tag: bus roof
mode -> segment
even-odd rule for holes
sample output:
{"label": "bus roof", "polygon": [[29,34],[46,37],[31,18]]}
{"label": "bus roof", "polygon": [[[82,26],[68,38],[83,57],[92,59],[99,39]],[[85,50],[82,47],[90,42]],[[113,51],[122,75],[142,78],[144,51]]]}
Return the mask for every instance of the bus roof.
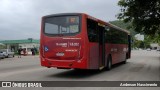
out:
{"label": "bus roof", "polygon": [[43,16],[44,18],[54,16],[60,16],[63,15],[61,16],[66,15],[80,15],[85,13],[57,13],[59,14],[54,14]]}

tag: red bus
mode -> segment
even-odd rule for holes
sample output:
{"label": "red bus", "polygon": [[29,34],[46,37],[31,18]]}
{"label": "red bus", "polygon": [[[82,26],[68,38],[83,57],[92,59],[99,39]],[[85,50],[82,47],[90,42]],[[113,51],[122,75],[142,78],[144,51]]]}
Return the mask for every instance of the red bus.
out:
{"label": "red bus", "polygon": [[62,14],[55,14],[42,17],[41,33],[40,40],[40,56],[41,66],[44,66],[50,68],[50,67],[54,67],[62,69],[101,69],[105,68],[110,69],[112,65],[120,62],[126,62],[126,59],[130,58],[131,52],[130,34],[129,32],[111,24],[95,18],[86,14],[82,13],[64,13]]}

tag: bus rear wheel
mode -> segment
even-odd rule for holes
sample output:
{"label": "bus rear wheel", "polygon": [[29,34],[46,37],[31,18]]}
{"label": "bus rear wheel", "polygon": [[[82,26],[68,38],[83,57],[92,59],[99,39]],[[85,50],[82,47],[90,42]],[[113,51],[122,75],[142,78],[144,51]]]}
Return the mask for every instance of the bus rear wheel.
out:
{"label": "bus rear wheel", "polygon": [[110,55],[107,60],[107,64],[106,69],[109,70],[111,69],[112,65],[112,59]]}

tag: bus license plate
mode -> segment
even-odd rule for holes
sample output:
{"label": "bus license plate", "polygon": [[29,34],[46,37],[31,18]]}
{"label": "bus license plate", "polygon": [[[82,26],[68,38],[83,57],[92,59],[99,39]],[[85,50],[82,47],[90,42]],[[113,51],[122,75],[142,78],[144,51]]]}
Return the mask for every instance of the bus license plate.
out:
{"label": "bus license plate", "polygon": [[64,56],[64,53],[63,52],[60,52],[56,53],[56,56]]}

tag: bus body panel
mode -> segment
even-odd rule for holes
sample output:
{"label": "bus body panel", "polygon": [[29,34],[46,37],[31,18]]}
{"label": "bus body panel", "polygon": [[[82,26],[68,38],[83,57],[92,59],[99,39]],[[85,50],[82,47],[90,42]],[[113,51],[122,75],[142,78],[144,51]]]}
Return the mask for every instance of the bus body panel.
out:
{"label": "bus body panel", "polygon": [[[109,53],[112,57],[112,64],[114,64],[124,61],[126,57],[127,49],[128,48],[127,45],[121,44],[112,44],[106,43],[105,47],[106,46],[105,62],[105,66],[107,66],[107,60]],[[97,69],[101,66],[99,64],[101,63],[100,59],[99,54],[96,53],[99,53],[99,45],[96,43],[90,43],[89,58],[89,69]]]}
{"label": "bus body panel", "polygon": [[103,22],[103,21],[96,19],[88,15],[84,14],[79,14],[81,17],[81,28],[80,33],[77,34],[73,36],[66,36],[54,37],[46,36],[43,31],[44,27],[43,22],[44,24],[44,16],[42,19],[40,43],[40,53],[41,65],[47,67],[66,68],[88,69],[98,69],[102,66],[106,67],[107,65],[107,60],[109,55],[111,55],[112,60],[112,64],[115,64],[121,62],[125,60],[125,58],[130,58],[130,55],[129,48],[128,44],[119,44],[105,43],[105,60],[102,64],[102,57],[100,57],[102,54],[102,49],[100,44],[98,43],[89,42],[87,30],[87,19],[88,17],[96,21],[96,22],[101,23],[110,27],[114,27],[111,24]]}
{"label": "bus body panel", "polygon": [[98,69],[99,67],[99,58],[100,60],[99,55],[99,44],[97,43],[89,43],[89,52],[88,50],[89,56],[88,54],[89,58],[89,69]]}
{"label": "bus body panel", "polygon": [[124,61],[126,57],[127,49],[128,48],[127,45],[123,44],[111,44],[111,48],[110,46],[112,59],[112,64],[114,64]]}

